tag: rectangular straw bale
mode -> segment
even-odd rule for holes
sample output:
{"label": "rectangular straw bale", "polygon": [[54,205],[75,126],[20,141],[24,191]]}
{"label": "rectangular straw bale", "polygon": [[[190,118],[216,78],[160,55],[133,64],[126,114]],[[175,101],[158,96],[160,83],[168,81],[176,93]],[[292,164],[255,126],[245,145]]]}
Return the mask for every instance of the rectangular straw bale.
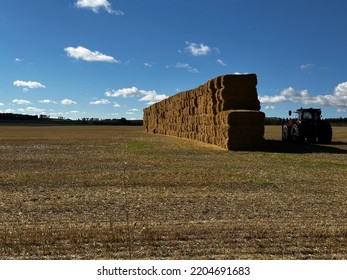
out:
{"label": "rectangular straw bale", "polygon": [[265,115],[263,112],[250,110],[227,110],[229,111],[224,111],[218,114],[217,116],[220,120],[225,122],[230,125],[259,125],[263,126],[264,124],[265,119]]}
{"label": "rectangular straw bale", "polygon": [[253,147],[263,142],[264,124],[264,114],[259,111],[260,107],[256,88],[257,82],[257,78],[255,74],[248,74],[246,75],[226,75],[217,77],[196,88],[179,93],[153,105],[144,109],[143,125],[146,132],[151,133],[157,133],[177,136],[212,143],[228,149],[236,149]]}

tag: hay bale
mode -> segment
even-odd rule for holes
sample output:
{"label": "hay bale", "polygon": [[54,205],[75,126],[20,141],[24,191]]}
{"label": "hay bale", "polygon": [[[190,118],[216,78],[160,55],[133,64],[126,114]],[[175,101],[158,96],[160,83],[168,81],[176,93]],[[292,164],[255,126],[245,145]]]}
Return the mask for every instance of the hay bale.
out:
{"label": "hay bale", "polygon": [[227,149],[243,149],[259,146],[263,143],[264,125],[264,114],[259,112],[260,106],[256,91],[257,79],[256,74],[248,74],[246,75],[226,75],[217,77],[196,88],[179,93],[151,106],[144,109],[143,125],[144,129],[147,133],[157,133],[170,135],[192,139],[218,145]]}

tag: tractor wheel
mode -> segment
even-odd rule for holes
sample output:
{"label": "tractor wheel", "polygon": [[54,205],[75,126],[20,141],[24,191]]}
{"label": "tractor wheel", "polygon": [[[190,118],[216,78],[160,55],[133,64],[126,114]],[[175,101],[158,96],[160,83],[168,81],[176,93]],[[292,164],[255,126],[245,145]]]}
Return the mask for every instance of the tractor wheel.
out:
{"label": "tractor wheel", "polygon": [[328,144],[330,144],[332,140],[332,129],[330,123],[325,123],[327,124],[322,125],[319,132],[318,139],[319,143]]}
{"label": "tractor wheel", "polygon": [[282,141],[285,142],[289,142],[291,140],[290,135],[290,131],[288,126],[287,125],[283,125],[282,128]]}
{"label": "tractor wheel", "polygon": [[295,123],[292,127],[291,131],[291,135],[293,142],[301,143],[304,142],[304,138],[302,134],[302,131],[300,126],[296,124]]}

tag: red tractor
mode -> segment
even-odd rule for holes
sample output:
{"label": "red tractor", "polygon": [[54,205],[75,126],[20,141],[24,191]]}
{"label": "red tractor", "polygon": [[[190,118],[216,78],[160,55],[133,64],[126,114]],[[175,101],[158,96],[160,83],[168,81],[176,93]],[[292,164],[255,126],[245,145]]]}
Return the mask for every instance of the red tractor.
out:
{"label": "red tractor", "polygon": [[[282,141],[287,142],[294,141],[292,142],[303,143],[303,142],[312,143],[317,142],[327,144],[331,143],[332,139],[332,130],[331,126],[329,122],[321,119],[321,109],[307,108],[299,108],[295,113],[297,114],[296,118],[283,120],[282,127]],[[289,116],[291,116],[293,112],[289,111]]]}

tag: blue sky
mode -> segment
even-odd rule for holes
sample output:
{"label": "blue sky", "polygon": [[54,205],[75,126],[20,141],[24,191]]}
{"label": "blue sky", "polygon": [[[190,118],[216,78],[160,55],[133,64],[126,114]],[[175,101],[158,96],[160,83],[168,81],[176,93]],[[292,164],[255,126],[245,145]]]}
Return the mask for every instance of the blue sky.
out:
{"label": "blue sky", "polygon": [[194,88],[219,75],[237,73],[256,73],[258,77],[258,93],[262,109],[268,116],[286,117],[288,110],[305,106],[322,108],[324,117],[347,117],[347,38],[346,34],[347,18],[347,1],[341,0],[212,0],[32,0],[2,0],[0,12],[0,112],[31,114],[44,114],[74,119],[86,117],[141,119],[143,108],[178,92]]}

